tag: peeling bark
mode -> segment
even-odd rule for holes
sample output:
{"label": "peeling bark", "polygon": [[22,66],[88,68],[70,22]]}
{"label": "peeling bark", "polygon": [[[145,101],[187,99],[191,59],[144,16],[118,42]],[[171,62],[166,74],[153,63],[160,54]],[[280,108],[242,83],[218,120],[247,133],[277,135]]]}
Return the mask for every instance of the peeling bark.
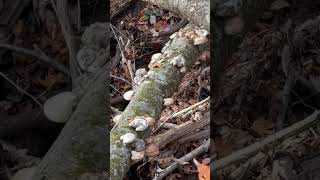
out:
{"label": "peeling bark", "polygon": [[163,9],[165,9],[176,13],[181,17],[191,20],[194,24],[209,31],[210,31],[210,0],[151,0],[152,3]]}
{"label": "peeling bark", "polygon": [[[164,48],[165,52],[170,52],[171,56],[169,57],[163,57],[160,61],[160,67],[153,70],[155,72],[149,78],[138,87],[133,98],[125,110],[123,111],[120,122],[115,125],[111,131],[110,154],[110,178],[113,180],[122,180],[129,168],[130,164],[131,148],[123,144],[120,139],[121,136],[127,133],[133,133],[140,139],[146,139],[149,135],[152,129],[150,126],[146,131],[138,132],[128,126],[129,120],[134,118],[137,116],[142,116],[146,114],[156,119],[159,119],[163,104],[163,98],[171,97],[178,87],[185,73],[181,73],[179,68],[170,64],[169,61],[174,57],[181,55],[185,58],[186,62],[185,66],[188,70],[199,55],[208,45],[203,45],[195,46],[185,37],[177,37],[166,47]],[[187,30],[194,29],[195,27],[189,24],[182,30]]]}

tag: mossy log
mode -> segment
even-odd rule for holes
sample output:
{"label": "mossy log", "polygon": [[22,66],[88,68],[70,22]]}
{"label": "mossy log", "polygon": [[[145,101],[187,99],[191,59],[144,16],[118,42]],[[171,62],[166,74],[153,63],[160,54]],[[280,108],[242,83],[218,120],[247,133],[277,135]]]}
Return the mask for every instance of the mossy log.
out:
{"label": "mossy log", "polygon": [[176,13],[181,17],[187,19],[188,19],[196,25],[209,31],[210,25],[210,0],[151,0],[151,4],[152,3],[163,9],[165,9]]}
{"label": "mossy log", "polygon": [[[109,71],[110,63],[109,47],[108,24],[97,23],[91,26],[92,30],[87,29],[82,37],[84,45],[93,49],[101,50],[100,56],[106,62],[99,67],[95,66],[95,72],[82,74],[82,76],[78,77],[76,83],[77,87],[72,90],[78,95],[79,101],[74,112],[67,122],[62,131],[47,153],[41,161],[35,174],[32,180],[76,180],[88,173],[102,174],[103,172],[108,170],[108,155],[107,150],[109,146],[107,137],[109,131],[107,118],[108,116],[109,81],[110,69]],[[102,59],[94,56],[92,58],[95,62]]]}
{"label": "mossy log", "polygon": [[[111,131],[110,152],[110,178],[113,180],[122,180],[126,174],[130,166],[131,158],[131,147],[124,145],[120,139],[121,136],[127,133],[133,133],[140,139],[146,139],[149,135],[153,127],[148,127],[147,130],[140,132],[136,132],[134,128],[128,126],[129,120],[133,119],[137,116],[142,116],[147,115],[157,120],[160,118],[160,114],[163,106],[163,99],[166,98],[171,97],[178,87],[180,82],[184,76],[186,72],[180,72],[180,68],[176,67],[169,63],[171,59],[180,55],[184,57],[185,61],[185,66],[188,70],[192,66],[197,58],[204,49],[208,47],[208,43],[196,46],[189,40],[185,37],[175,37],[163,50],[164,54],[168,53],[171,56],[163,55],[156,67],[151,71],[154,71],[136,90],[135,94],[129,104],[123,112],[120,121],[115,125]],[[182,31],[186,31],[197,28],[189,23]]]}
{"label": "mossy log", "polygon": [[89,87],[91,87],[79,103],[75,111],[52,146],[39,165],[33,180],[72,180],[76,179],[84,173],[101,173],[107,170],[107,165],[108,159],[106,151],[108,147],[107,141],[106,139],[108,131],[106,126],[107,122],[106,120],[107,114],[106,108],[108,105],[107,103],[108,89],[107,85],[109,74],[108,68],[103,68],[101,73]]}

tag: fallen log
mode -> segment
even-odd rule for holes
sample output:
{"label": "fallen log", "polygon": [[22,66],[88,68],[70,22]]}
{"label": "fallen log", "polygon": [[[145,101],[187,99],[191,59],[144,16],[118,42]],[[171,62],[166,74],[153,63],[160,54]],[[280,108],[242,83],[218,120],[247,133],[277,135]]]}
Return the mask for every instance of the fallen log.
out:
{"label": "fallen log", "polygon": [[[110,178],[113,180],[122,180],[126,174],[130,166],[131,153],[132,147],[123,144],[120,137],[127,133],[132,133],[136,135],[138,139],[146,139],[151,132],[153,126],[149,126],[145,131],[136,132],[134,128],[129,127],[129,121],[138,116],[142,116],[147,115],[155,119],[159,119],[163,104],[163,99],[166,98],[171,97],[178,87],[180,82],[185,74],[186,71],[181,71],[181,69],[169,63],[171,59],[181,56],[185,61],[184,66],[188,70],[203,50],[207,47],[207,43],[199,45],[193,45],[192,41],[183,36],[182,37],[174,37],[170,43],[162,49],[163,54],[161,59],[150,66],[152,72],[146,81],[143,82],[137,89],[129,104],[123,112],[119,121],[113,128],[110,135]],[[188,24],[182,31],[197,30],[195,26]]]}

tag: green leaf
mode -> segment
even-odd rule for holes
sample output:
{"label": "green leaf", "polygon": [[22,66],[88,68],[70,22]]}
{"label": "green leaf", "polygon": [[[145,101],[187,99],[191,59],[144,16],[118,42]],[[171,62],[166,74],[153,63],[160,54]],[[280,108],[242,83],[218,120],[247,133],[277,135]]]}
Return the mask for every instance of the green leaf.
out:
{"label": "green leaf", "polygon": [[153,11],[148,9],[147,9],[145,10],[144,11],[145,15],[151,16],[153,13]]}
{"label": "green leaf", "polygon": [[145,15],[144,17],[144,21],[148,20],[150,17],[149,15]]}
{"label": "green leaf", "polygon": [[161,16],[161,14],[162,13],[158,12],[157,11],[156,16],[160,17],[158,16]]}

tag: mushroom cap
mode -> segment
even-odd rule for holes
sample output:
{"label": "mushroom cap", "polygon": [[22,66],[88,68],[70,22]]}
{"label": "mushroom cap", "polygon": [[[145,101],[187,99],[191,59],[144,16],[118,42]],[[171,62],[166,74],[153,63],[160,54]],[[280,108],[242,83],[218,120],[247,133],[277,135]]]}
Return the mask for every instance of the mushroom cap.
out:
{"label": "mushroom cap", "polygon": [[129,126],[135,128],[136,131],[143,131],[147,129],[148,128],[148,124],[146,119],[142,116],[138,116],[134,118],[134,120],[129,123]]}
{"label": "mushroom cap", "polygon": [[117,123],[121,120],[121,116],[123,115],[119,114],[115,116],[114,116],[112,120],[113,120],[114,123]]}
{"label": "mushroom cap", "polygon": [[174,99],[172,98],[166,98],[163,100],[164,102],[163,106],[164,105],[165,106],[169,106],[173,104],[174,103]]}
{"label": "mushroom cap", "polygon": [[194,45],[198,45],[203,44],[208,42],[208,38],[204,36],[199,36],[201,37],[196,37],[194,40]]}
{"label": "mushroom cap", "polygon": [[145,117],[145,118],[149,126],[154,126],[155,122],[155,119],[149,116]]}
{"label": "mushroom cap", "polygon": [[44,104],[44,113],[49,120],[60,123],[64,123],[68,120],[71,115],[73,111],[73,107],[77,99],[77,96],[72,92],[63,92],[49,98]]}
{"label": "mushroom cap", "polygon": [[149,144],[147,144],[147,145],[144,152],[145,152],[145,156],[152,157],[159,155],[160,153],[159,149],[157,145],[153,143]]}
{"label": "mushroom cap", "polygon": [[133,90],[129,90],[131,91],[127,91],[126,94],[125,92],[123,96],[125,100],[126,100],[130,101],[132,98],[134,94],[134,91]]}
{"label": "mushroom cap", "polygon": [[133,151],[135,150],[131,151],[131,160],[135,161],[139,161],[143,159],[145,155],[144,151]]}
{"label": "mushroom cap", "polygon": [[119,138],[121,139],[124,144],[129,144],[135,141],[136,139],[136,135],[132,133],[127,133],[123,135]]}

